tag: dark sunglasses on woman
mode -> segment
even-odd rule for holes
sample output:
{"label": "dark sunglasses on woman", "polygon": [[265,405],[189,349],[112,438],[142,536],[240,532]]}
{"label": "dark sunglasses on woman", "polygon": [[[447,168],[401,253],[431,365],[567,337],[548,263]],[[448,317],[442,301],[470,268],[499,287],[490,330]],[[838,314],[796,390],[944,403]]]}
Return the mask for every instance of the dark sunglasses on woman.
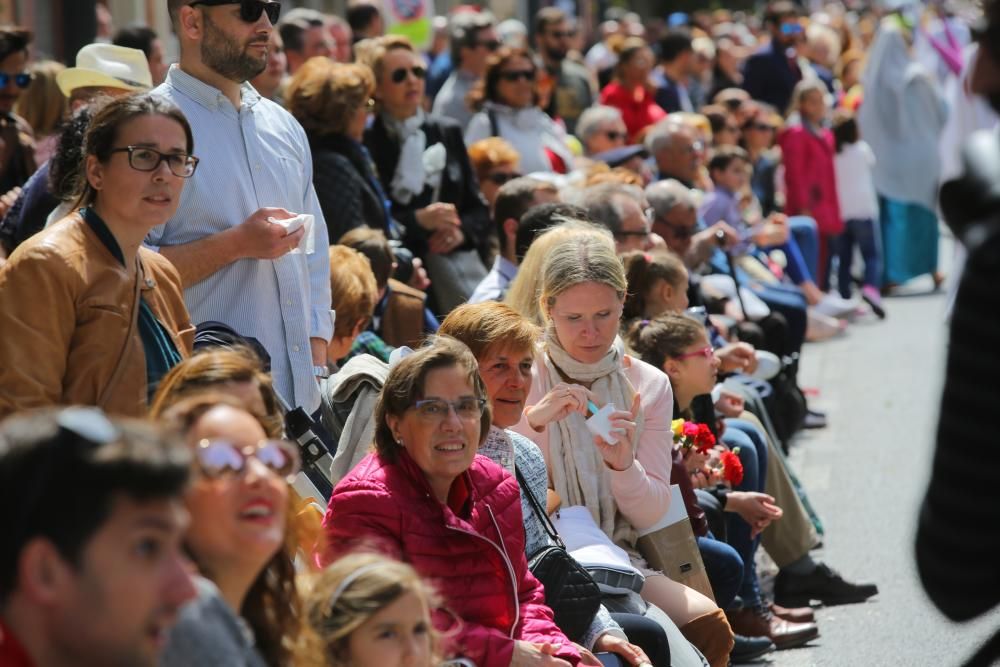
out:
{"label": "dark sunglasses on woman", "polygon": [[278,440],[265,440],[254,446],[241,447],[225,439],[204,440],[200,441],[196,449],[196,457],[199,470],[206,478],[217,479],[245,474],[248,458],[254,458],[278,476],[290,481],[301,470],[298,447],[290,442]]}
{"label": "dark sunglasses on woman", "polygon": [[0,88],[6,88],[12,80],[18,88],[26,89],[29,86],[33,78],[33,75],[27,72],[23,72],[15,74],[11,74],[0,72]]}
{"label": "dark sunglasses on woman", "polygon": [[522,79],[526,81],[534,81],[536,76],[535,70],[512,70],[510,71],[502,71],[500,74],[500,78],[508,82],[512,83]]}
{"label": "dark sunglasses on woman", "polygon": [[497,186],[501,186],[514,179],[521,177],[521,174],[514,172],[496,172],[486,176],[486,180],[488,180]]}
{"label": "dark sunglasses on woman", "polygon": [[391,76],[393,83],[399,84],[406,80],[408,72],[412,74],[415,78],[422,80],[426,77],[427,71],[423,66],[416,65],[411,68],[398,68],[392,71]]}
{"label": "dark sunglasses on woman", "polygon": [[208,6],[217,6],[233,4],[240,4],[240,17],[244,22],[251,23],[256,23],[265,11],[272,26],[277,24],[281,9],[281,4],[275,1],[255,0],[196,0],[188,4],[191,6],[203,5]]}

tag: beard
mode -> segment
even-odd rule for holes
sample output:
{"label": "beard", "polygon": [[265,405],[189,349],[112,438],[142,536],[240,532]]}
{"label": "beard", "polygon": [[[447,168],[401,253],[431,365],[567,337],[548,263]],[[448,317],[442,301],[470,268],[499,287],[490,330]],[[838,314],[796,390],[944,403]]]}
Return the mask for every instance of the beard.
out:
{"label": "beard", "polygon": [[550,60],[557,61],[562,61],[567,57],[568,51],[567,49],[560,47],[554,47],[546,46],[545,50]]}
{"label": "beard", "polygon": [[247,51],[250,45],[267,43],[266,39],[253,39],[242,45],[230,37],[206,16],[204,22],[205,35],[200,48],[201,58],[204,64],[225,78],[240,83],[250,80],[265,70],[268,60],[268,50],[263,51],[259,57],[250,55]]}

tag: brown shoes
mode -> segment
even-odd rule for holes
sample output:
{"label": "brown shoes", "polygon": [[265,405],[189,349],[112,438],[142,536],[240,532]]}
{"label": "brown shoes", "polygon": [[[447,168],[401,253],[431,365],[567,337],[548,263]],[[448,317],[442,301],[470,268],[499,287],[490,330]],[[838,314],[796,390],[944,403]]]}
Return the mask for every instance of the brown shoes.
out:
{"label": "brown shoes", "polygon": [[815,615],[813,609],[810,607],[788,608],[772,603],[769,608],[773,615],[781,619],[796,623],[810,623],[815,621]]}
{"label": "brown shoes", "polygon": [[814,622],[793,622],[778,617],[765,608],[754,609],[745,608],[736,610],[726,611],[733,633],[750,637],[758,637],[765,636],[771,639],[778,650],[786,649],[800,646],[819,636],[818,627]]}

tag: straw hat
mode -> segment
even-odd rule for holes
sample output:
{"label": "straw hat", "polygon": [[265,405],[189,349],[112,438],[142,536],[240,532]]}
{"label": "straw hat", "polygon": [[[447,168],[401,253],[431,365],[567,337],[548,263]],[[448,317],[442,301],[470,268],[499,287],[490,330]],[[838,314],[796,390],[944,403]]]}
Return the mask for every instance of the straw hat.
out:
{"label": "straw hat", "polygon": [[69,97],[75,89],[85,87],[104,87],[135,91],[145,90],[153,87],[152,77],[145,54],[140,50],[103,43],[95,43],[84,46],[78,53],[75,67],[65,69],[57,75],[57,84],[65,96]]}

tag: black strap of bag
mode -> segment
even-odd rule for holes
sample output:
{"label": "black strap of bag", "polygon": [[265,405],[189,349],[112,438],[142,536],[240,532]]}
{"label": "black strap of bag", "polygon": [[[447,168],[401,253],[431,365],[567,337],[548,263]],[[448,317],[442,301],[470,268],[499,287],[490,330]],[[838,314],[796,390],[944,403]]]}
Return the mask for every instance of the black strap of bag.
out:
{"label": "black strap of bag", "polygon": [[486,112],[490,125],[490,137],[499,137],[500,135],[498,120],[495,110],[491,108],[487,108]]}
{"label": "black strap of bag", "polygon": [[523,494],[525,494],[533,511],[540,519],[546,532],[555,543],[544,548],[529,559],[528,566],[532,573],[543,585],[547,604],[553,611],[556,624],[570,640],[577,641],[583,638],[600,606],[601,593],[597,584],[587,570],[568,554],[562,541],[544,509],[532,493],[520,470],[514,470]]}

